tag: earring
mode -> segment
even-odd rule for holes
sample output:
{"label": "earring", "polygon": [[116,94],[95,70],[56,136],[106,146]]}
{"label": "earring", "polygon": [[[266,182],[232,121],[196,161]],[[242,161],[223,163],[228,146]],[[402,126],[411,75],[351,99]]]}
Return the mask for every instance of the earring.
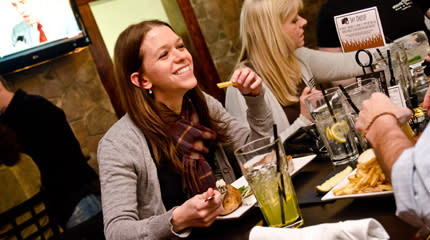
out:
{"label": "earring", "polygon": [[153,94],[152,89],[148,89],[147,91],[149,95],[152,95]]}

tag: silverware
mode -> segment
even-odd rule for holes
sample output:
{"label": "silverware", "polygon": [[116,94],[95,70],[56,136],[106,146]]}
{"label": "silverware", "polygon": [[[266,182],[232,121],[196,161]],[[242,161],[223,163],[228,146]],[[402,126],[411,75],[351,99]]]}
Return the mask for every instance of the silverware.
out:
{"label": "silverware", "polygon": [[209,197],[204,200],[206,202],[214,198],[215,195],[213,195]]}

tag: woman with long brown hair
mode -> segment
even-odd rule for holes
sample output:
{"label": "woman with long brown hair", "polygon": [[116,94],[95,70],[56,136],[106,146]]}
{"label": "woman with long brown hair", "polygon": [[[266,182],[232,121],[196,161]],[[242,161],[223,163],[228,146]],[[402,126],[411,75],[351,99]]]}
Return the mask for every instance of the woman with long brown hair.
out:
{"label": "woman with long brown hair", "polygon": [[167,23],[155,20],[151,20],[132,25],[120,34],[115,47],[115,64],[118,82],[123,104],[127,113],[110,129],[99,143],[98,156],[106,238],[111,239],[161,239],[188,236],[192,227],[209,227],[223,210],[220,193],[215,190],[216,170],[223,166],[223,173],[227,170],[231,170],[231,165],[224,159],[218,157],[217,150],[221,143],[226,150],[232,150],[249,141],[270,134],[273,122],[270,112],[262,100],[264,96],[260,78],[248,68],[242,68],[236,71],[232,78],[250,106],[248,117],[250,128],[229,115],[218,101],[200,90],[193,72],[192,57],[185,47],[182,40]]}

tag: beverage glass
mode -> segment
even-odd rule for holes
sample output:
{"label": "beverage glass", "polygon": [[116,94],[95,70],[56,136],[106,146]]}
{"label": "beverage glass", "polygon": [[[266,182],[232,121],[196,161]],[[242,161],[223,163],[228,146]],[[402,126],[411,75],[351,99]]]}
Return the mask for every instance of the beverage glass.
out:
{"label": "beverage glass", "polygon": [[[384,47],[380,47],[375,51],[373,53],[374,60],[372,66],[375,71],[383,70],[386,79],[386,83],[388,87],[400,84],[404,92],[405,85],[409,82],[411,78],[410,73],[408,69],[407,56],[402,44],[400,43],[394,43]],[[387,53],[389,49],[390,54]]]}
{"label": "beverage glass", "polygon": [[346,85],[345,89],[352,101],[355,105],[360,111],[362,108],[362,102],[365,100],[369,99],[373,93],[378,92],[382,92],[377,79],[375,78],[366,78],[368,79],[363,79],[347,86]]}
{"label": "beverage glass", "polygon": [[406,52],[407,58],[407,62],[411,65],[422,62],[427,55],[429,48],[429,42],[427,36],[424,31],[418,31],[413,33],[412,33],[397,39],[393,42],[397,43],[402,44],[402,45]]}
{"label": "beverage glass", "polygon": [[347,164],[355,165],[358,156],[358,152],[356,142],[354,138],[355,134],[349,116],[346,111],[345,104],[346,100],[342,94],[336,88],[328,89],[325,96],[320,93],[315,93],[310,95],[305,98],[305,103],[327,149],[331,160],[335,167]]}
{"label": "beverage glass", "polygon": [[[357,107],[359,111],[362,109],[362,105],[363,101],[369,99],[373,93],[378,92],[382,92],[380,84],[376,78],[367,78],[356,82],[345,87],[345,90],[348,96],[343,97],[345,98],[349,97],[353,104]],[[359,114],[352,108],[350,102],[345,103],[346,109],[351,121],[354,126]],[[369,145],[366,139],[362,137],[360,133],[353,128],[359,144],[363,151],[369,147]],[[340,94],[344,94],[339,88]]]}
{"label": "beverage glass", "polygon": [[238,161],[244,176],[251,188],[257,200],[264,217],[268,225],[274,227],[290,227],[295,228],[299,227],[303,224],[303,220],[294,189],[288,170],[288,166],[283,146],[279,138],[274,141],[269,137],[265,137],[249,143],[239,148],[235,151],[235,155]]}
{"label": "beverage glass", "polygon": [[[361,110],[363,101],[369,99],[373,93],[378,92],[382,92],[382,91],[377,80],[378,79],[370,78],[368,79],[364,79],[356,83],[346,86],[345,89],[349,96],[352,102],[357,106],[358,110]],[[414,132],[408,123],[406,123],[401,127],[410,140],[414,141]],[[367,149],[369,146],[366,140],[358,133],[355,134],[358,136],[359,144],[363,150]],[[352,124],[355,124],[357,117],[358,119],[358,114],[351,109],[347,107],[347,111],[351,117]],[[349,102],[346,106],[350,106]]]}

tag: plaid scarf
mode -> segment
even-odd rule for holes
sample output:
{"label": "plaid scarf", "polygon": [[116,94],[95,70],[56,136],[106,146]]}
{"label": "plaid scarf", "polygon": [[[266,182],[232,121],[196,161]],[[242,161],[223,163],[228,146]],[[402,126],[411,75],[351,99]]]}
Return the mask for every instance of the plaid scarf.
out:
{"label": "plaid scarf", "polygon": [[207,145],[214,141],[216,137],[216,133],[212,130],[200,124],[198,115],[190,99],[187,99],[182,108],[180,119],[175,122],[170,126],[169,131],[174,140],[184,167],[183,185],[184,191],[190,197],[205,191],[210,187],[215,188],[216,178],[209,163],[205,159],[209,151]]}

